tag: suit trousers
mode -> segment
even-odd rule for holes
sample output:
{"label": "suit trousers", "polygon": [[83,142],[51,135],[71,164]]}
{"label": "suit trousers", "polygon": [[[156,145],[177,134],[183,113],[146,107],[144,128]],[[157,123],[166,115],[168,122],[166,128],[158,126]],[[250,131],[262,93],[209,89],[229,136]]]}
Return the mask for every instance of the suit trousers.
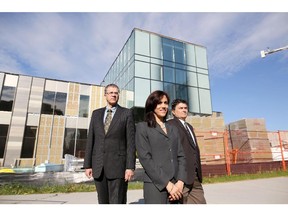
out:
{"label": "suit trousers", "polygon": [[204,196],[204,191],[202,185],[199,181],[197,175],[196,176],[194,182],[192,185],[184,185],[183,192],[183,198],[182,200],[183,204],[206,204],[206,200]]}
{"label": "suit trousers", "polygon": [[127,195],[128,183],[127,181],[126,183],[124,178],[111,179],[107,179],[104,172],[104,169],[103,169],[100,177],[96,179],[95,177],[94,180],[98,197],[98,203],[101,204],[126,204],[127,200]]}

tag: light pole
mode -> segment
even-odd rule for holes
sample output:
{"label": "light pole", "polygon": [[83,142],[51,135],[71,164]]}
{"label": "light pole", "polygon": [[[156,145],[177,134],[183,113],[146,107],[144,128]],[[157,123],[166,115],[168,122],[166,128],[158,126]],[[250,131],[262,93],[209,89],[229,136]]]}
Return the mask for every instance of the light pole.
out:
{"label": "light pole", "polygon": [[270,50],[269,47],[267,51],[264,50],[260,51],[261,56],[263,59],[266,55],[274,53],[280,51],[287,49],[288,49],[288,46],[284,46],[286,47],[282,47],[277,49]]}

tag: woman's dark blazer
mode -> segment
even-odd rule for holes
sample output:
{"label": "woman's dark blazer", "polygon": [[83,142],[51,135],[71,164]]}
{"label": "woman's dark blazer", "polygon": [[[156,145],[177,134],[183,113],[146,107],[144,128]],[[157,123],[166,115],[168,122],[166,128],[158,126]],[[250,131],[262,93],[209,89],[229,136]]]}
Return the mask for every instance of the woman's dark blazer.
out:
{"label": "woman's dark blazer", "polygon": [[145,171],[144,178],[144,182],[153,182],[156,187],[161,191],[167,186],[168,182],[174,178],[176,181],[181,179],[184,183],[186,176],[185,163],[185,158],[184,153],[178,132],[178,130],[175,126],[166,124],[167,136],[157,123],[156,128],[148,127],[147,122],[141,122],[136,125],[136,149],[138,156],[139,160]]}
{"label": "woman's dark blazer", "polygon": [[91,119],[86,147],[84,162],[84,168],[92,168],[93,177],[98,178],[101,174],[103,168],[104,168],[104,172],[107,178],[111,179],[120,178],[124,178],[126,169],[135,169],[136,154],[135,139],[135,125],[132,110],[122,107],[118,105],[107,133],[105,135],[103,119],[106,107],[104,107],[93,111]]}

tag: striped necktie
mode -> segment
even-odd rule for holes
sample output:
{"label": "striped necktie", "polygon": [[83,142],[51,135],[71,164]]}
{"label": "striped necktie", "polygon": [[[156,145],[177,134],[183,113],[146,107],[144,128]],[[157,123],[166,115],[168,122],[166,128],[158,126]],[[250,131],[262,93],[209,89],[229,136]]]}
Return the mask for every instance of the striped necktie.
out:
{"label": "striped necktie", "polygon": [[112,120],[112,111],[113,110],[109,109],[108,108],[107,113],[104,124],[105,135],[106,134],[108,130]]}

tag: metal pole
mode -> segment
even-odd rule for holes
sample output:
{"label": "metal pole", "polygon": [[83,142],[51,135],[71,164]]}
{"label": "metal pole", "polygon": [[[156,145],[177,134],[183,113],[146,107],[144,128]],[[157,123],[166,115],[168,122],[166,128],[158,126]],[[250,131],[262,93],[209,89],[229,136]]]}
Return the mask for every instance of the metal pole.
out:
{"label": "metal pole", "polygon": [[283,151],[283,147],[281,138],[280,131],[278,131],[279,142],[280,144],[280,148],[282,160],[283,171],[286,171],[286,165]]}
{"label": "metal pole", "polygon": [[223,136],[224,134],[224,141],[225,151],[226,167],[227,175],[230,176],[231,174],[231,170],[230,155],[228,145],[228,134],[227,130],[225,130]]}

